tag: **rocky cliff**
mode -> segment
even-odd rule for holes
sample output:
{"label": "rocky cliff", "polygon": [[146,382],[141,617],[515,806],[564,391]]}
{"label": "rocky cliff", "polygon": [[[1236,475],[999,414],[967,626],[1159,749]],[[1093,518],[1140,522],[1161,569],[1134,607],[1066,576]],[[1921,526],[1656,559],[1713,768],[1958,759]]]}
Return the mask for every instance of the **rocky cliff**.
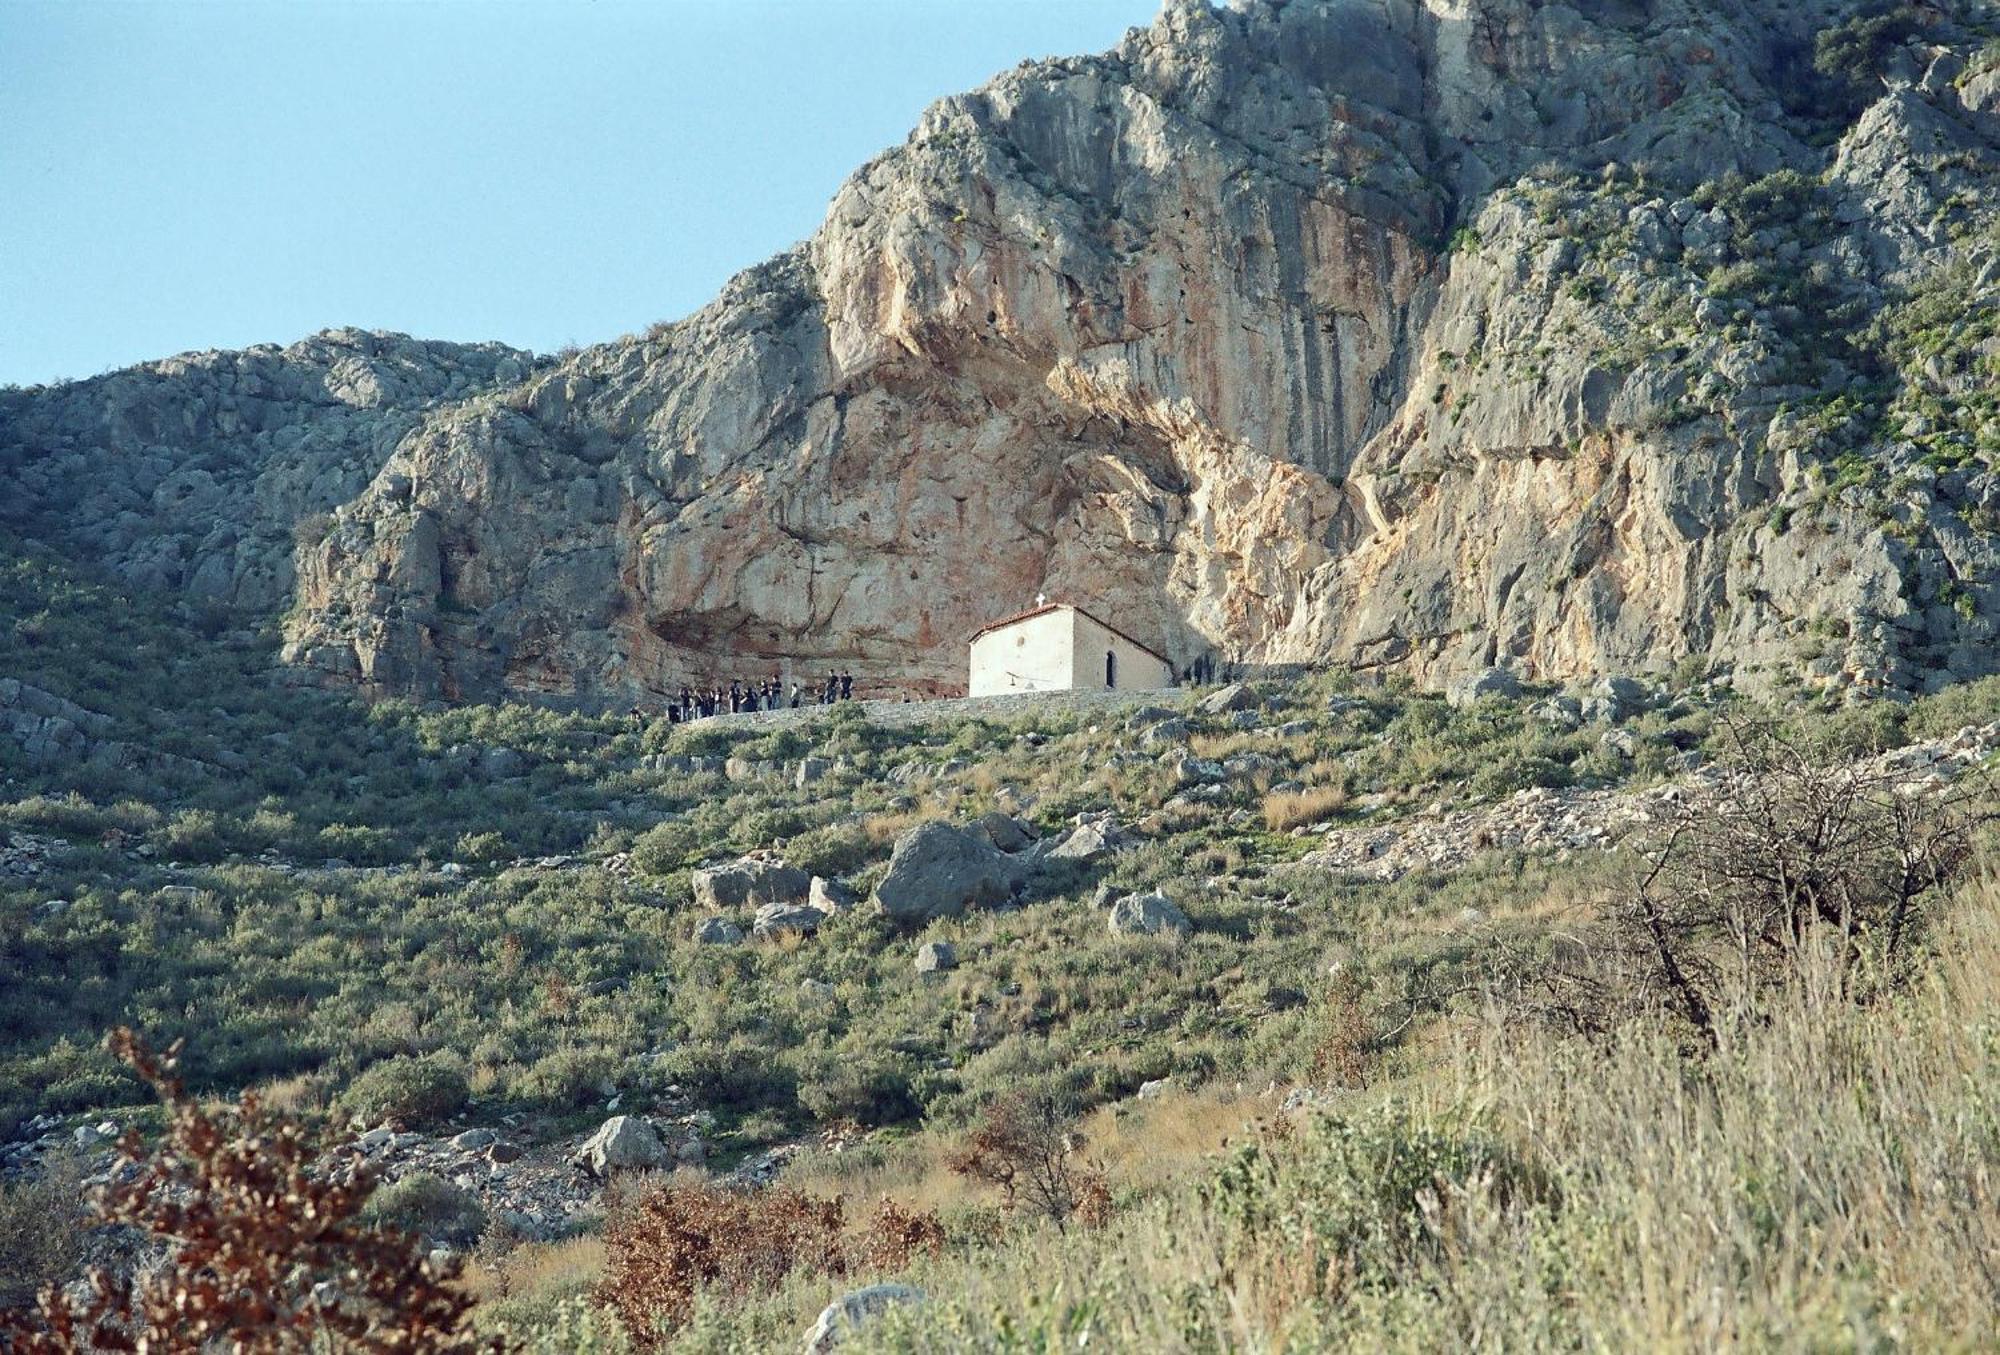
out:
{"label": "rocky cliff", "polygon": [[1693,655],[1771,680],[1920,686],[1995,668],[2000,237],[2000,58],[1985,9],[1703,0],[1545,4],[1524,0],[1179,0],[1107,55],[1027,64],[929,110],[909,140],[854,174],[809,242],[740,276],[695,316],[560,359],[340,332],[281,350],[175,360],[77,385],[0,395],[0,476],[18,488],[1,509],[144,580],[245,607],[289,605],[287,659],[379,690],[473,698],[513,691],[620,700],[691,677],[834,664],[923,691],[957,687],[971,630],[1041,592],[1082,600],[1169,654],[1392,667],[1429,682],[1499,662],[1536,678],[1662,667]]}

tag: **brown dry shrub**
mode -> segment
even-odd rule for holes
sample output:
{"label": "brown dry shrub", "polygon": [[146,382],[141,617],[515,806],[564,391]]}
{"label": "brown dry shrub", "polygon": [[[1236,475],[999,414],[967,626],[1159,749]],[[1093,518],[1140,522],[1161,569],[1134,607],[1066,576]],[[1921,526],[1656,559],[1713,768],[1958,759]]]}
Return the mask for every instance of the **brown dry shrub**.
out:
{"label": "brown dry shrub", "polygon": [[689,1318],[698,1293],[711,1289],[735,1296],[775,1285],[793,1270],[806,1265],[837,1276],[848,1270],[841,1200],[820,1200],[787,1188],[745,1193],[706,1185],[669,1185],[643,1195],[609,1221],[605,1231],[607,1265],[594,1297],[616,1314],[635,1341],[646,1346],[658,1344]]}
{"label": "brown dry shrub", "polygon": [[46,1161],[36,1177],[0,1183],[0,1310],[31,1302],[43,1286],[67,1279],[82,1267],[87,1226],[81,1163],[72,1156],[56,1156]]}
{"label": "brown dry shrub", "polygon": [[170,1355],[220,1349],[250,1355],[329,1349],[390,1353],[499,1351],[505,1343],[471,1333],[466,1319],[474,1301],[455,1287],[456,1265],[433,1266],[411,1238],[356,1223],[376,1181],[364,1168],[324,1175],[315,1169],[315,1150],[302,1126],[245,1096],[234,1110],[211,1115],[189,1098],[174,1071],[178,1046],[158,1056],[128,1029],[112,1034],[108,1045],[158,1096],[168,1112],[165,1142],[149,1157],[135,1129],[119,1143],[123,1160],[136,1168],[94,1199],[99,1222],[129,1227],[168,1244],[167,1263],[142,1277],[93,1271],[87,1299],[45,1288],[32,1312],[0,1314],[0,1349],[32,1355],[125,1350]]}
{"label": "brown dry shrub", "polygon": [[842,1198],[820,1199],[789,1188],[749,1192],[705,1185],[667,1184],[645,1191],[616,1207],[604,1235],[607,1259],[595,1296],[642,1346],[658,1345],[688,1320],[699,1294],[707,1292],[736,1296],[767,1289],[794,1271],[840,1277],[857,1270],[899,1271],[921,1254],[937,1252],[946,1238],[936,1212],[909,1210],[884,1196],[856,1235],[847,1235]]}
{"label": "brown dry shrub", "polygon": [[942,1248],[946,1236],[937,1212],[906,1209],[884,1195],[880,1200],[857,1247],[862,1262],[869,1268],[891,1271],[902,1271],[921,1253],[935,1253]]}

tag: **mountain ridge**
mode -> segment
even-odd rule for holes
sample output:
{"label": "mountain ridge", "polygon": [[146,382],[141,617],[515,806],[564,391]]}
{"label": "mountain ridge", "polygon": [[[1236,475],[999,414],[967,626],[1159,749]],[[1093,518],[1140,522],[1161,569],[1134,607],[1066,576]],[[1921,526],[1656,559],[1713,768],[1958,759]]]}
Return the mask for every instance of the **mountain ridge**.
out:
{"label": "mountain ridge", "polygon": [[[1983,7],[1901,8],[1884,20],[1842,4],[1562,5],[1178,0],[1108,54],[1028,63],[931,107],[908,140],[855,171],[812,239],[740,274],[693,316],[559,358],[371,337],[349,354],[302,353],[300,390],[132,394],[140,416],[86,444],[100,387],[0,394],[0,473],[27,485],[17,517],[72,516],[56,534],[130,576],[234,608],[285,614],[287,661],[377,691],[474,700],[513,693],[618,704],[706,675],[843,663],[876,689],[942,694],[961,683],[967,634],[1043,590],[1108,607],[1166,654],[1393,669],[1435,683],[1498,663],[1540,679],[1708,662],[1754,682],[1916,688],[1992,670],[1999,427],[1990,416],[1993,310],[1952,279],[1993,265],[2000,94]],[[80,474],[111,487],[77,504],[62,493]],[[157,449],[178,416],[183,456]]]}

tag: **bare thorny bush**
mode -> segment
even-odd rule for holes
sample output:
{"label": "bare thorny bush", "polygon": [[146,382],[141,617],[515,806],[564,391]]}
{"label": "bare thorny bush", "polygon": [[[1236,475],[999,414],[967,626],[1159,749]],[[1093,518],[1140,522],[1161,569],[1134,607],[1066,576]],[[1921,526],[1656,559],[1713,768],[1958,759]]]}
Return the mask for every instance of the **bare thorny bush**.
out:
{"label": "bare thorny bush", "polygon": [[1602,920],[1559,939],[1553,953],[1530,965],[1511,960],[1503,1003],[1587,1034],[1602,1034],[1646,1007],[1662,1005],[1679,1016],[1700,1045],[1716,1047],[1725,1020],[1767,990],[1816,976],[1844,1001],[1871,1001],[1901,973],[1934,905],[1972,864],[1978,835],[1999,817],[1992,779],[1974,767],[1949,780],[1889,757],[1846,763],[1812,741],[1789,737],[1770,721],[1725,717],[1733,753],[1711,785],[1683,796],[1671,818],[1642,844],[1636,882]]}
{"label": "bare thorny bush", "polygon": [[995,1100],[963,1142],[946,1160],[952,1172],[999,1188],[1006,1209],[1026,1208],[1052,1221],[1062,1231],[1073,1218],[1095,1227],[1110,1216],[1111,1198],[1104,1170],[1087,1159],[1075,1119],[1055,1095],[1021,1092]]}
{"label": "bare thorny bush", "polygon": [[128,1227],[167,1244],[163,1264],[139,1276],[95,1270],[84,1295],[45,1289],[32,1312],[0,1313],[0,1349],[46,1355],[93,1351],[168,1353],[226,1350],[252,1355],[313,1350],[395,1353],[499,1351],[503,1343],[472,1334],[467,1320],[473,1299],[452,1285],[456,1267],[432,1265],[413,1238],[356,1223],[376,1181],[363,1169],[316,1171],[314,1146],[304,1128],[246,1095],[234,1110],[211,1114],[189,1097],[174,1070],[178,1046],[158,1055],[128,1029],[110,1036],[109,1047],[159,1096],[168,1116],[164,1142],[150,1155],[135,1129],[119,1142],[125,1169],[95,1200],[99,1223]]}

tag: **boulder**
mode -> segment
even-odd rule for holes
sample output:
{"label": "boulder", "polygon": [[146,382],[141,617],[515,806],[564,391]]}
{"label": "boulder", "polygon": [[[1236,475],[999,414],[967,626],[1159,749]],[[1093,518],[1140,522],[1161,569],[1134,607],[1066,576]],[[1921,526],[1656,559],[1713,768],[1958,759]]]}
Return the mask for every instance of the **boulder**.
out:
{"label": "boulder", "polygon": [[450,1141],[453,1148],[468,1152],[480,1150],[493,1144],[498,1136],[492,1129],[480,1127],[466,1130],[455,1136]]}
{"label": "boulder", "polygon": [[827,915],[818,909],[804,904],[771,903],[759,909],[752,926],[753,936],[767,938],[787,933],[810,935],[816,931]]}
{"label": "boulder", "polygon": [[814,875],[807,900],[810,906],[829,916],[846,911],[854,907],[858,900],[853,890],[840,881]]}
{"label": "boulder", "polygon": [[1132,844],[1130,836],[1116,820],[1109,817],[1086,822],[1076,827],[1048,850],[1047,856],[1052,859],[1074,860],[1085,863],[1094,862],[1107,855],[1128,849]]}
{"label": "boulder", "polygon": [[1482,671],[1453,680],[1446,688],[1446,699],[1452,706],[1466,706],[1488,696],[1507,698],[1517,697],[1521,690],[1518,678],[1509,670],[1499,667],[1490,667]]}
{"label": "boulder", "polygon": [[801,760],[795,776],[795,785],[800,789],[821,781],[831,770],[833,765],[830,759],[809,755]]}
{"label": "boulder", "polygon": [[950,942],[932,941],[919,947],[914,962],[917,973],[929,973],[947,971],[957,968],[956,949]]}
{"label": "boulder", "polygon": [[698,923],[693,932],[693,939],[701,944],[730,945],[739,943],[745,938],[742,929],[726,918],[719,916],[709,916]]}
{"label": "boulder", "polygon": [[1602,718],[1612,723],[1618,723],[1644,712],[1652,703],[1652,697],[1645,685],[1630,677],[1608,676],[1595,683],[1589,693],[1591,699],[1590,708]]}
{"label": "boulder", "polygon": [[1233,683],[1207,695],[1198,702],[1196,708],[1202,714],[1219,716],[1241,711],[1254,711],[1262,708],[1263,702],[1254,691],[1245,684]]}
{"label": "boulder", "polygon": [[666,1165],[672,1158],[649,1122],[639,1117],[620,1114],[607,1119],[579,1150],[573,1161],[601,1181],[620,1171],[650,1169]]}
{"label": "boulder", "polygon": [[1121,935],[1165,935],[1184,936],[1193,930],[1192,923],[1183,912],[1166,894],[1157,891],[1143,895],[1129,895],[1112,904],[1108,921],[1109,931]]}
{"label": "boulder", "polygon": [[1560,729],[1575,730],[1584,723],[1582,703],[1574,696],[1556,696],[1534,704],[1529,710],[1529,715],[1540,722]]}
{"label": "boulder", "polygon": [[1038,837],[1029,827],[1000,811],[991,811],[981,816],[972,826],[972,830],[982,836],[1002,853],[1015,853],[1031,845]]}
{"label": "boulder", "polygon": [[713,911],[762,906],[773,903],[799,903],[807,898],[811,881],[810,875],[781,861],[757,857],[746,857],[724,865],[697,869],[691,873],[690,882],[695,905]]}
{"label": "boulder", "polygon": [[845,1338],[866,1325],[889,1308],[901,1305],[924,1303],[927,1297],[922,1290],[904,1284],[884,1283],[853,1291],[836,1299],[825,1307],[805,1338],[804,1355],[825,1355],[839,1348]]}
{"label": "boulder", "polygon": [[1171,1079],[1165,1078],[1143,1081],[1136,1094],[1138,1100],[1148,1100],[1157,1099],[1165,1095],[1172,1087]]}
{"label": "boulder", "polygon": [[1186,720],[1174,717],[1146,727],[1140,735],[1139,741],[1142,748],[1151,750],[1184,743],[1190,738],[1191,730]]}
{"label": "boulder", "polygon": [[1225,778],[1226,772],[1221,764],[1182,753],[1173,760],[1173,772],[1176,784],[1183,787],[1218,782]]}
{"label": "boulder", "polygon": [[911,927],[937,918],[961,916],[968,908],[999,906],[1011,900],[1016,871],[1013,862],[983,837],[934,819],[910,830],[897,839],[886,874],[876,888],[874,898],[887,917]]}

